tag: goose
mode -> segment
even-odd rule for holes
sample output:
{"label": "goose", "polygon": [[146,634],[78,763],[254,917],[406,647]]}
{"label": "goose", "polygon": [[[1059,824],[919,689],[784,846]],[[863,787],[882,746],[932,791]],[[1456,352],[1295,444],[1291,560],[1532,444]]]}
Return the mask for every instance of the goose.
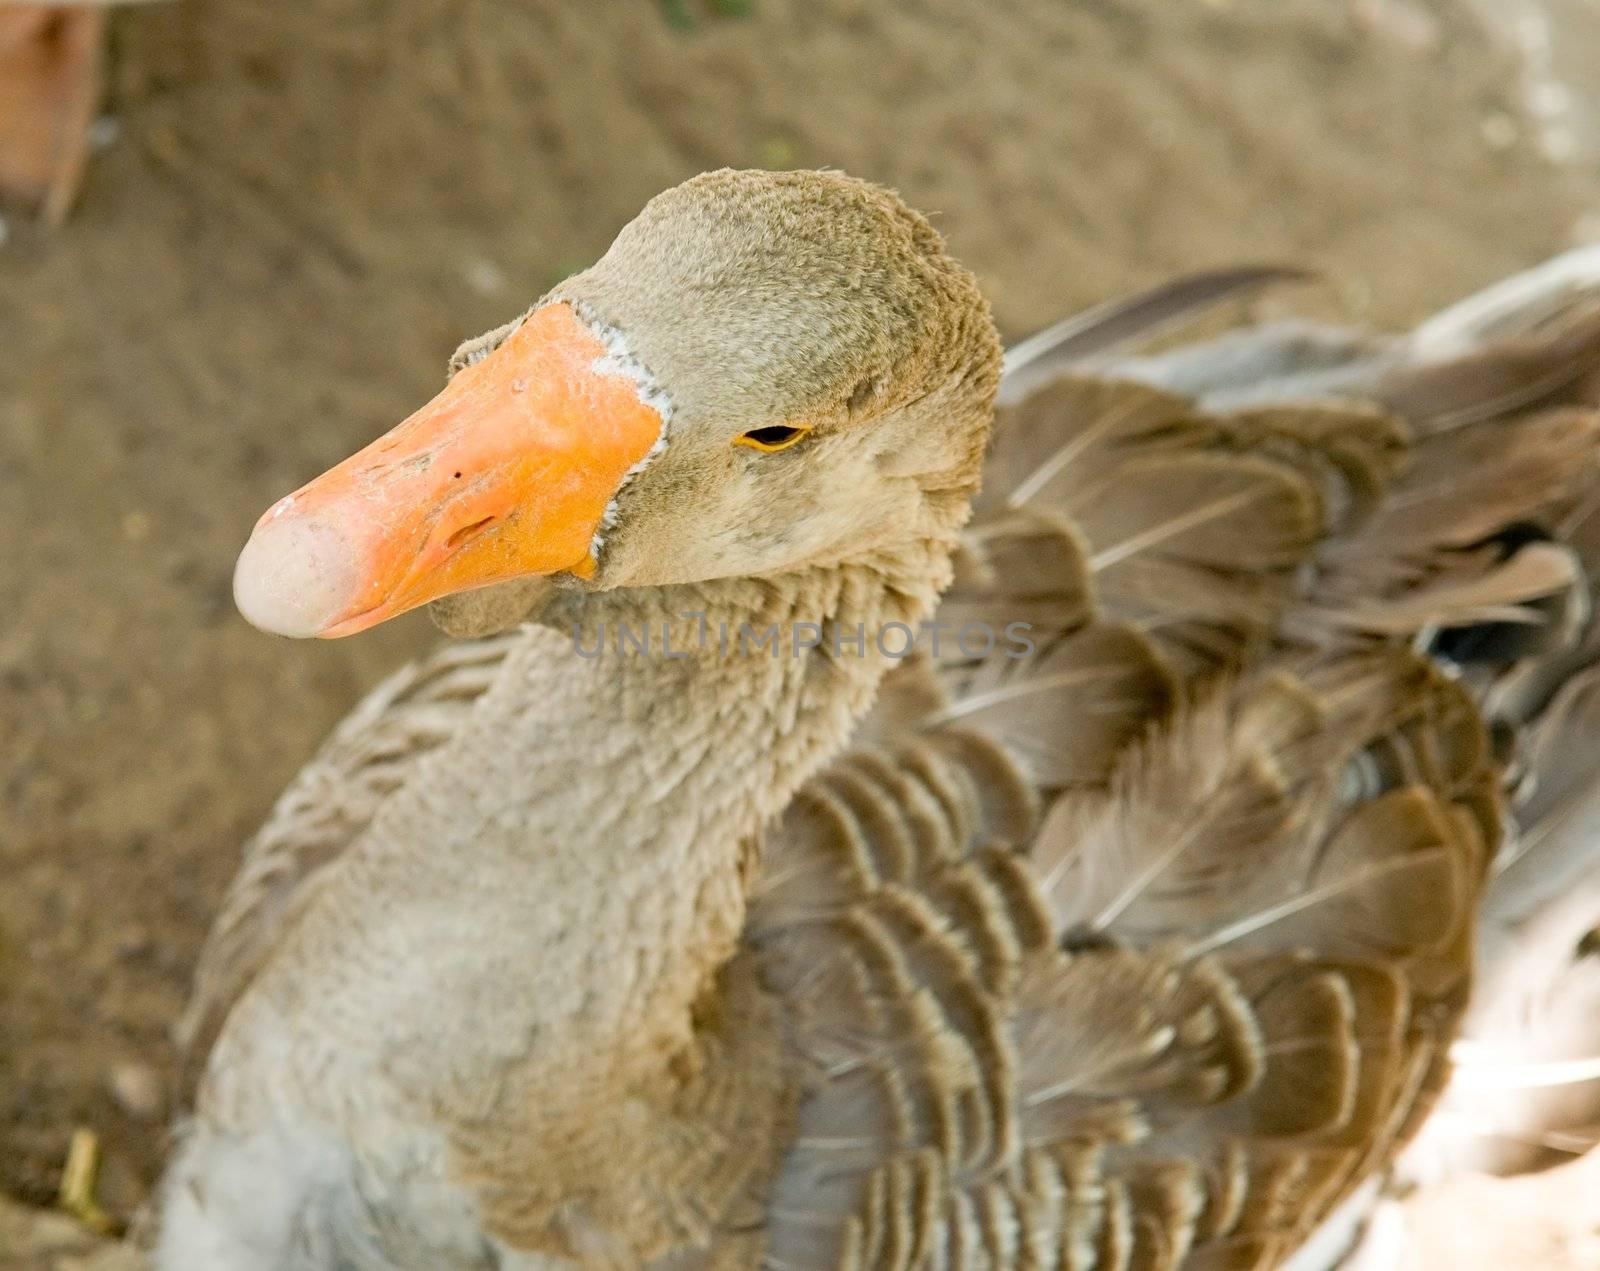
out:
{"label": "goose", "polygon": [[425,604],[452,640],[375,689],[292,782],[251,844],[203,953],[182,1031],[194,1091],[160,1195],[155,1261],[164,1271],[368,1268],[1229,1268],[1279,1265],[1367,1195],[1436,1103],[1469,999],[1479,910],[1545,757],[1595,745],[1559,691],[1589,666],[1588,542],[1596,501],[1600,252],[1579,252],[1446,311],[1403,337],[1276,321],[1150,352],[1154,334],[1290,276],[1270,267],[1203,276],[1089,313],[1004,354],[980,290],[927,221],[889,191],[835,172],[719,171],[659,194],[596,263],[454,355],[445,389],[397,428],[266,511],[238,559],[234,596],[249,622],[285,637],[346,637]]}

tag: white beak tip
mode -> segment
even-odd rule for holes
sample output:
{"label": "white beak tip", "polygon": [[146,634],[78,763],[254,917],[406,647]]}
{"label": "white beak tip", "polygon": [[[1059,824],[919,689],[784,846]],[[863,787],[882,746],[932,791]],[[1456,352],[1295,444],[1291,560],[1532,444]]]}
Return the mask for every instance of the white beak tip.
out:
{"label": "white beak tip", "polygon": [[317,637],[352,607],[359,580],[352,545],[323,521],[290,516],[266,520],[256,528],[240,554],[234,571],[233,593],[236,606],[249,623],[266,632],[296,638]]}

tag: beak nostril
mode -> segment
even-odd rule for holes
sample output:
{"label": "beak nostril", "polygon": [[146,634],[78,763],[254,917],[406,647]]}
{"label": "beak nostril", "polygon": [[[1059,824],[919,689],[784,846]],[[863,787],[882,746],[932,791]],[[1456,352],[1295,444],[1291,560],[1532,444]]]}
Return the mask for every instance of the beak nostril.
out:
{"label": "beak nostril", "polygon": [[460,528],[453,532],[446,541],[446,549],[453,550],[459,548],[493,523],[496,518],[491,515]]}

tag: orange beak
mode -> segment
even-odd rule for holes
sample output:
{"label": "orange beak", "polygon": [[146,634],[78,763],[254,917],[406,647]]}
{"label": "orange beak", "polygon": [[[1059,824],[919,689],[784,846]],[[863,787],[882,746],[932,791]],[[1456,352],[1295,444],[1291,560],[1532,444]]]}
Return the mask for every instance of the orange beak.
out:
{"label": "orange beak", "polygon": [[624,371],[599,366],[608,350],[563,303],[536,310],[491,356],[459,372],[438,396],[383,437],[270,508],[257,524],[236,565],[233,594],[243,615],[261,629],[283,635],[334,637],[355,633],[438,597],[519,577],[565,571],[586,577],[595,569],[590,544],[626,473],[660,440],[664,420],[641,399],[637,382]]}

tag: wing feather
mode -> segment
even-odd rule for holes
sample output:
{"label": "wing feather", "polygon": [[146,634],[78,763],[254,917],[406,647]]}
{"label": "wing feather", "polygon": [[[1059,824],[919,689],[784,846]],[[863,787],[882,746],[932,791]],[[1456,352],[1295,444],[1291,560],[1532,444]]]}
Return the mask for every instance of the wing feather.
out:
{"label": "wing feather", "polygon": [[1554,281],[1448,314],[1406,339],[1278,324],[1147,357],[1105,356],[1124,329],[1204,301],[1213,284],[1105,310],[1081,342],[1070,324],[1029,350],[1012,389],[941,623],[1028,623],[1029,651],[953,649],[903,670],[862,743],[816,781],[769,836],[749,941],[804,1072],[796,1141],[775,1184],[766,1255],[771,1267],[1253,1267],[1280,1262],[1403,1146],[1437,1099],[1468,998],[1479,910],[1514,802],[1536,834],[1586,807],[1594,777],[1570,748],[1600,725],[1588,670],[1600,657],[1586,599],[1600,564],[1594,404],[1577,404],[1600,346],[1593,287]]}

